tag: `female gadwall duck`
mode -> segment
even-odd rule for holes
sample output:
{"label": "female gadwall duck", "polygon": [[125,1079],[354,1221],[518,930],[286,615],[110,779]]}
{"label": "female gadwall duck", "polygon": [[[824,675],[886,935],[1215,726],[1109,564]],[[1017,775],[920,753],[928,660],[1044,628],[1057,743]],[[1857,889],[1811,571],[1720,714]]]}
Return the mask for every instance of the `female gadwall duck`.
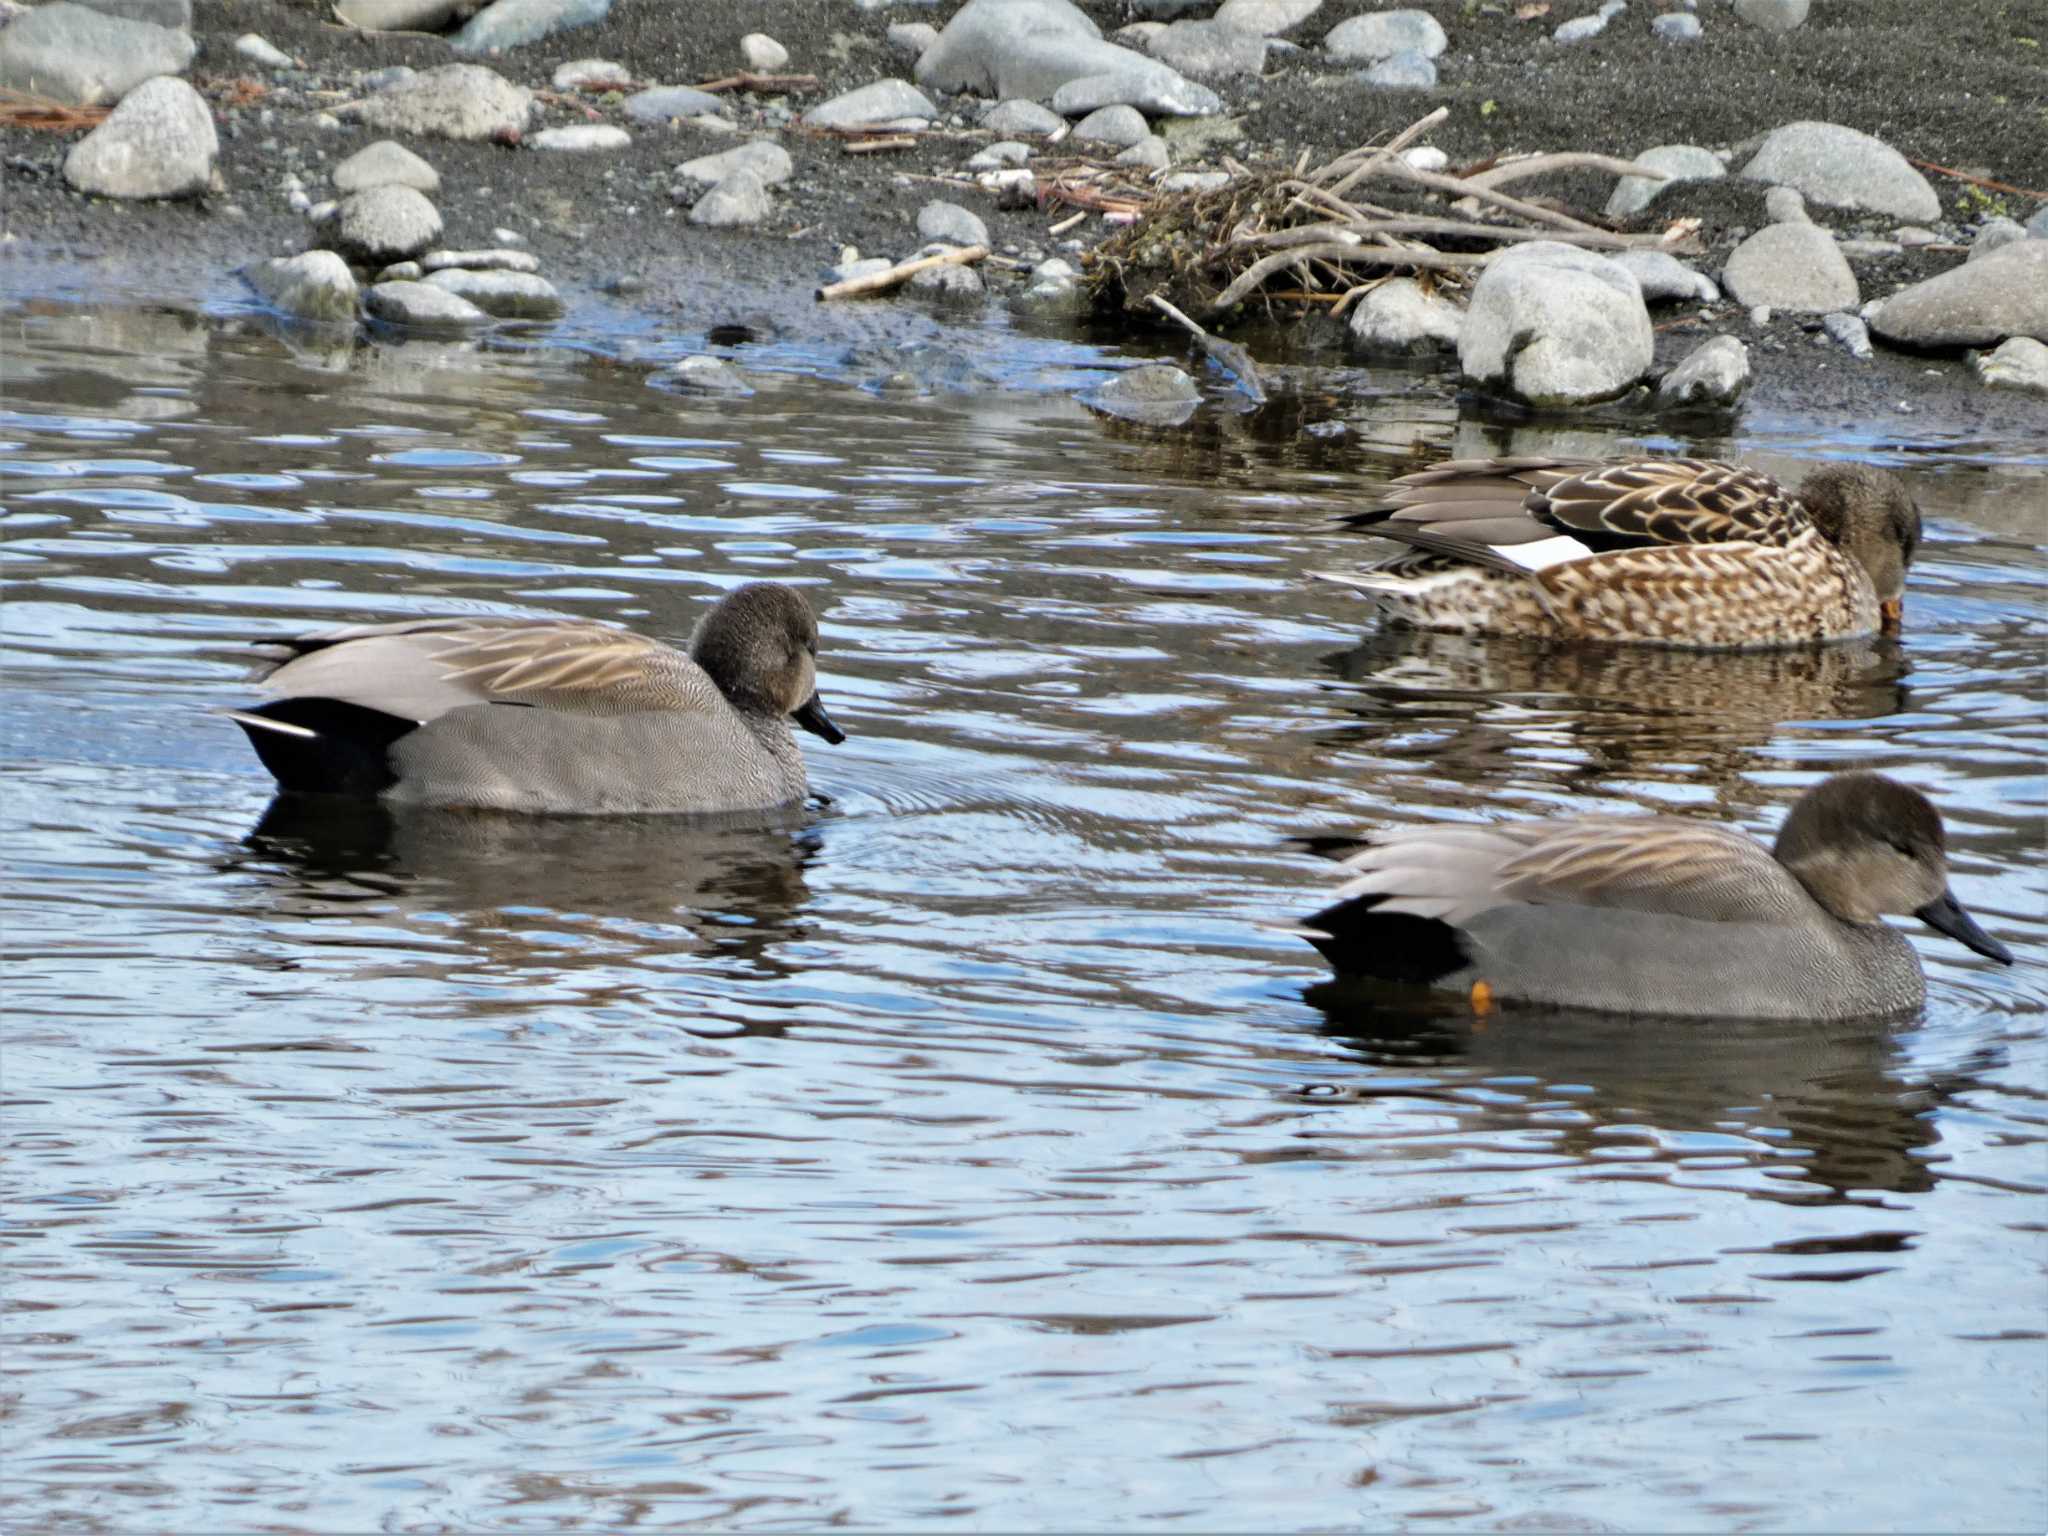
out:
{"label": "female gadwall duck", "polygon": [[243,726],[262,761],[286,791],[380,797],[388,803],[546,813],[714,812],[770,808],[802,798],[808,779],[788,718],[834,744],[845,739],[815,695],[816,621],[806,600],[790,586],[760,581],[733,590],[699,621],[686,653],[620,628],[574,620],[442,619],[337,628],[284,643],[290,657],[261,677],[274,701],[228,713]]}
{"label": "female gadwall duck", "polygon": [[1415,628],[1506,635],[1561,637],[1708,649],[1768,648],[1856,638],[1899,630],[1905,572],[1922,534],[1918,509],[1896,475],[1864,465],[1829,465],[1809,474],[1796,497],[1760,470],[1700,459],[1643,459],[1604,465],[1582,460],[1524,457],[1453,461],[1397,479],[1387,502],[1344,519],[1347,524],[1415,547],[1359,574],[1317,573],[1365,593],[1388,620]]}
{"label": "female gadwall duck", "polygon": [[1989,958],[2010,965],[2010,952],[1983,931],[1948,891],[1942,821],[1924,795],[1880,774],[1836,774],[1801,796],[1770,849],[1736,831],[1670,817],[1577,816],[1520,823],[1441,825],[1384,832],[1364,841],[1312,840],[1308,846],[1340,857],[1352,877],[1331,905],[1297,928],[1343,973],[1467,993],[1482,1012],[1491,998],[1629,1013],[1824,1020],[1897,1014],[1918,1007],[1925,994],[1917,952],[1879,913],[1909,913]]}

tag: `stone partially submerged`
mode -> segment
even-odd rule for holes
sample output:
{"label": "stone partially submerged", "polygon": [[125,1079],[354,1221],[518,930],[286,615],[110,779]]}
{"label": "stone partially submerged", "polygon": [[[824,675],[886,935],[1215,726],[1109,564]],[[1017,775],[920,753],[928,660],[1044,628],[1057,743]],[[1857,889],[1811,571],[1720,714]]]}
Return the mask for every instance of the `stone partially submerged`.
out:
{"label": "stone partially submerged", "polygon": [[1473,289],[1458,347],[1463,374],[1483,389],[1532,406],[1565,407],[1595,403],[1621,396],[1647,374],[1653,359],[1654,335],[1637,278],[1610,260],[1577,247],[1541,240],[1513,246],[1489,260]]}
{"label": "stone partially submerged", "polygon": [[1180,368],[1167,364],[1146,364],[1120,373],[1105,383],[1080,394],[1081,402],[1106,414],[1148,425],[1178,426],[1186,422],[1198,409],[1201,397],[1194,380]]}
{"label": "stone partially submerged", "polygon": [[1721,335],[1702,343],[1660,382],[1657,393],[1658,404],[1666,409],[1693,410],[1728,410],[1738,404],[1752,377],[1747,349],[1737,338]]}
{"label": "stone partially submerged", "polygon": [[359,290],[346,262],[333,251],[318,250],[291,257],[256,261],[242,268],[243,277],[257,294],[280,312],[305,320],[329,323],[354,323]]}
{"label": "stone partially submerged", "polygon": [[1347,326],[1353,347],[1365,353],[1400,354],[1424,353],[1457,349],[1465,313],[1454,303],[1413,277],[1396,277],[1377,284],[1356,302]]}

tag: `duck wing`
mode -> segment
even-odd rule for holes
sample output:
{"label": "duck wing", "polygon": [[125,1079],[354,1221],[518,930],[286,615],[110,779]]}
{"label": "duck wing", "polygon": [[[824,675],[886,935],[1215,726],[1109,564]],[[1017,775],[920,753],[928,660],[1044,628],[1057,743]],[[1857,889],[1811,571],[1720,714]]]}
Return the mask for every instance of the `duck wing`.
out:
{"label": "duck wing", "polygon": [[1769,476],[1746,467],[1699,459],[1641,459],[1609,464],[1585,460],[1527,457],[1454,461],[1398,479],[1386,502],[1344,519],[1347,525],[1494,569],[1523,574],[1618,549],[1739,542],[1784,545],[1809,525],[1799,501]]}
{"label": "duck wing", "polygon": [[1756,922],[1794,915],[1811,904],[1803,889],[1764,846],[1742,833],[1679,818],[1595,816],[1522,823],[1429,826],[1378,833],[1342,857],[1353,877],[1336,893],[1335,907],[1360,900],[1377,914],[1405,914],[1460,927],[1487,910],[1513,905],[1574,905],[1660,913],[1705,922]]}
{"label": "duck wing", "polygon": [[716,686],[691,658],[668,645],[614,626],[580,621],[440,619],[338,628],[283,642],[289,657],[261,678],[265,691],[281,699],[331,699],[420,724],[467,705],[490,702],[600,715],[696,708],[718,697]]}

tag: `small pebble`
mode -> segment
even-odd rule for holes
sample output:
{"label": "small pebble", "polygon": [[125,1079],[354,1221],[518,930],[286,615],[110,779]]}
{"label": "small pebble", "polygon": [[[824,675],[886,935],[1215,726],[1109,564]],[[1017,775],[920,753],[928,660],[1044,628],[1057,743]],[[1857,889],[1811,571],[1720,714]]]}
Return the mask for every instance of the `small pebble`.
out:
{"label": "small pebble", "polygon": [[238,54],[266,67],[273,68],[294,68],[294,61],[258,34],[248,33],[238,38],[234,46]]}
{"label": "small pebble", "polygon": [[788,64],[790,56],[786,48],[770,35],[756,32],[742,37],[740,46],[743,57],[750,68],[757,71],[770,72],[781,70]]}

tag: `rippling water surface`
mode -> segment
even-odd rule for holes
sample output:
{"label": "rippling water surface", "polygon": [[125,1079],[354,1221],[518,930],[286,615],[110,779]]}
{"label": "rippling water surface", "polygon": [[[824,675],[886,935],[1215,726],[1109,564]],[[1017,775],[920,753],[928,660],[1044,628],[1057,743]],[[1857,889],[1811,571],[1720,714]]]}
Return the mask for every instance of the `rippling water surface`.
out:
{"label": "rippling water surface", "polygon": [[[0,324],[5,565],[5,1497],[23,1530],[548,1530],[579,1526],[1766,1528],[2041,1529],[2048,1520],[2048,1045],[2044,1045],[2042,558],[2048,463],[2038,444],[1845,441],[1834,424],[1762,423],[1742,442],[1480,425],[1396,375],[1302,375],[1255,417],[1219,397],[1194,427],[1162,434],[1094,418],[1066,396],[1099,358],[1019,339],[965,391],[875,392],[785,358],[750,399],[689,399],[581,354],[415,345],[342,354],[167,313],[20,308]],[[1328,872],[1282,839],[1411,819],[1659,807],[1769,830],[1800,787],[1844,764],[1877,766],[1929,789],[1948,818],[1958,893],[2021,959],[2004,971],[1923,932],[1931,1001],[1905,1024],[1746,1028],[1395,1011],[1334,994],[1310,949],[1272,928],[1318,903]],[[824,695],[851,740],[806,744],[816,802],[744,825],[414,818],[283,808],[221,706],[247,700],[245,641],[333,623],[461,612],[578,614],[680,636],[719,591],[760,576],[805,584],[824,621]],[[1902,645],[1738,659],[1578,654],[1365,632],[1355,602],[1304,573],[1360,554],[1327,518],[1430,456],[1640,446],[1744,452],[1776,471],[1847,451],[1899,465],[1931,518]]]}

